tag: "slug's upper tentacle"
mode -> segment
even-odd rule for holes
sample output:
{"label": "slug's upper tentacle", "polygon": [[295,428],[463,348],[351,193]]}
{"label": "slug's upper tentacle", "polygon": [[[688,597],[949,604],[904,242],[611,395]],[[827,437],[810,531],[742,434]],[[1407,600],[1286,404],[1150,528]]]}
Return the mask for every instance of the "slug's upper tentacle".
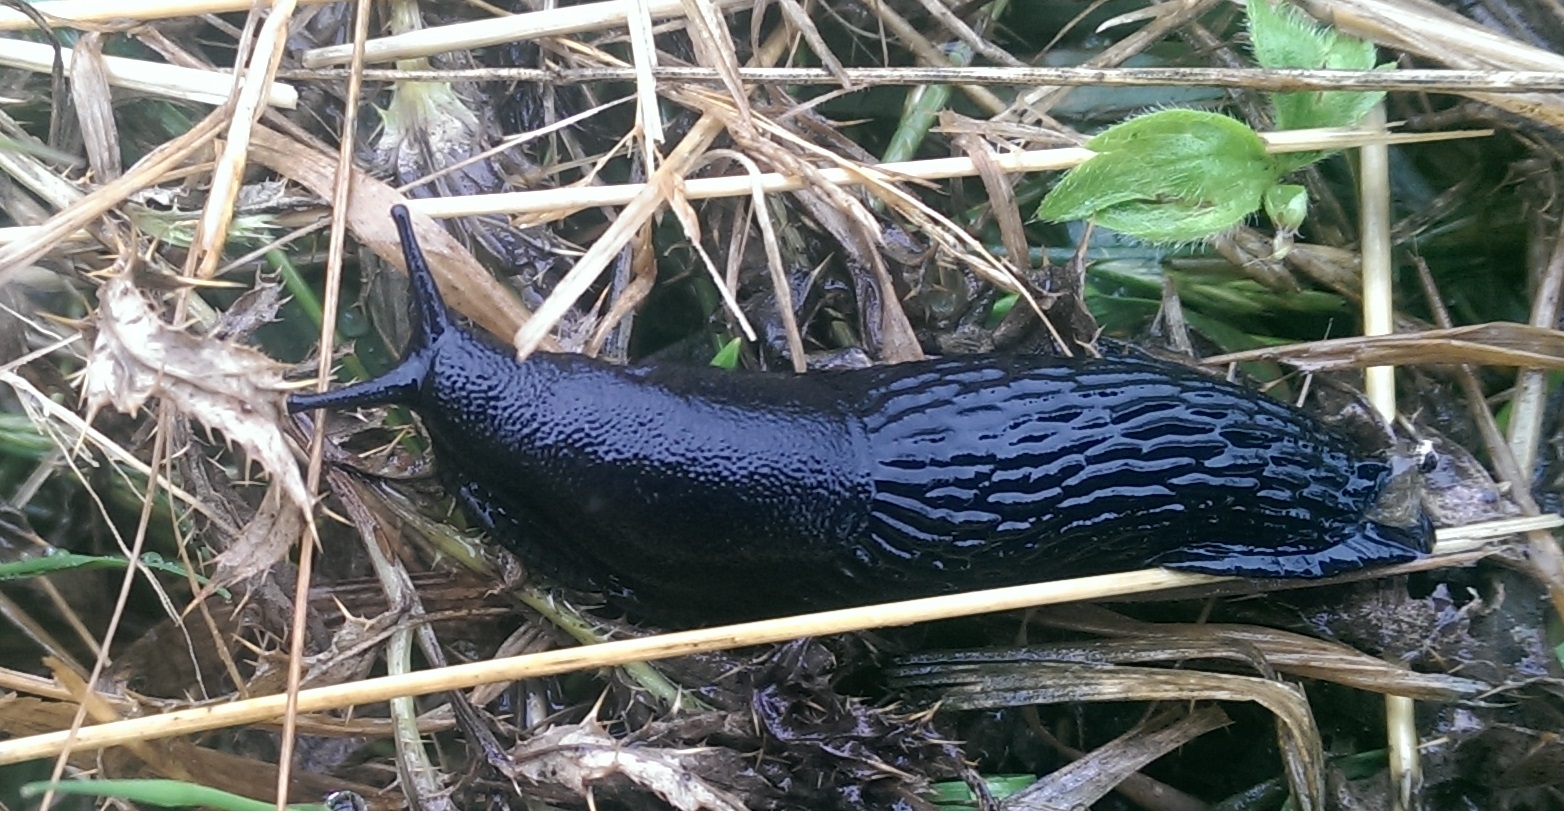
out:
{"label": "slug's upper tentacle", "polygon": [[417,406],[420,391],[432,370],[435,348],[444,337],[460,330],[452,319],[416,237],[409,211],[401,204],[391,207],[391,215],[396,225],[409,277],[411,334],[400,363],[390,371],[371,380],[323,393],[290,395],[287,410],[294,412],[328,408],[352,408],[394,404]]}

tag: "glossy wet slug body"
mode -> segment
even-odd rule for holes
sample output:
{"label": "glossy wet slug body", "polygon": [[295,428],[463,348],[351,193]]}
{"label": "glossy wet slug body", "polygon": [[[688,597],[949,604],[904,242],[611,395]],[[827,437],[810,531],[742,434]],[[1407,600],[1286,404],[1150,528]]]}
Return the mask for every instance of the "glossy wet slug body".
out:
{"label": "glossy wet slug body", "polygon": [[1313,577],[1416,558],[1431,545],[1431,529],[1415,499],[1408,501],[1387,462],[1358,455],[1344,438],[1287,405],[1176,365],[1141,358],[1078,359],[983,355],[806,375],[735,373],[707,367],[619,367],[576,355],[538,353],[518,364],[512,351],[454,324],[420,255],[405,210],[394,210],[411,275],[415,332],[397,368],[367,383],[290,399],[290,411],[400,403],[418,411],[432,439],[441,470],[468,515],[550,582],[607,592],[618,604],[656,622],[729,620],[1154,566],[1258,577]]}

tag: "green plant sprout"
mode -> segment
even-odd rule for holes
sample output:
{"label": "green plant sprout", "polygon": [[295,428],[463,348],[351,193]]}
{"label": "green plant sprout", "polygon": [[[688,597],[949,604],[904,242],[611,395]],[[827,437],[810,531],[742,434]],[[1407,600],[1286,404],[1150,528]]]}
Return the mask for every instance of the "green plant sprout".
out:
{"label": "green plant sprout", "polygon": [[735,337],[724,344],[713,357],[710,362],[711,366],[734,371],[738,366],[742,345],[742,338]]}
{"label": "green plant sprout", "polygon": [[[1175,244],[1208,240],[1238,225],[1257,210],[1264,209],[1277,229],[1276,255],[1283,255],[1307,214],[1307,195],[1302,186],[1282,183],[1283,177],[1327,155],[1322,152],[1270,156],[1259,134],[1248,125],[1224,114],[1186,109],[1167,109],[1139,116],[1105,130],[1084,145],[1098,154],[1065,174],[1039,206],[1038,217],[1051,221],[1085,220],[1150,243]],[[1294,8],[1264,0],[1247,0],[1248,22],[1256,60],[1265,68],[1343,69],[1364,70],[1374,68],[1374,45],[1313,24]],[[1280,129],[1353,126],[1384,96],[1383,92],[1320,91],[1270,94],[1276,125]]]}

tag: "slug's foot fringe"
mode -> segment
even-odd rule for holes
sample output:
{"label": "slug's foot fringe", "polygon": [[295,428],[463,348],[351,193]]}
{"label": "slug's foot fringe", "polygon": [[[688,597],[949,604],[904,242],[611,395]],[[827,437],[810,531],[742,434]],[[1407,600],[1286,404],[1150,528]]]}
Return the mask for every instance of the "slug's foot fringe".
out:
{"label": "slug's foot fringe", "polygon": [[1188,545],[1171,551],[1155,560],[1155,565],[1170,569],[1214,575],[1277,579],[1322,578],[1371,567],[1411,562],[1427,554],[1434,537],[1432,525],[1427,516],[1420,516],[1420,523],[1411,528],[1395,527],[1371,521],[1361,522],[1340,541],[1322,548],[1299,545],[1287,548],[1263,549],[1251,544],[1224,543]]}

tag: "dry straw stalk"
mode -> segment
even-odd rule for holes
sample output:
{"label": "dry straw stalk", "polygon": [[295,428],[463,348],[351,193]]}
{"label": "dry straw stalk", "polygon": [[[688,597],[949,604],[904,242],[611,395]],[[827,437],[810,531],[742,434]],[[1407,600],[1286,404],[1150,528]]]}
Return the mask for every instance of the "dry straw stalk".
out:
{"label": "dry straw stalk", "polygon": [[[234,88],[233,74],[113,56],[102,56],[102,60],[109,83],[115,86],[159,96],[219,106],[227,101]],[[49,45],[18,40],[0,38],[0,65],[47,73],[52,71],[54,49]],[[266,103],[273,107],[292,109],[297,108],[298,92],[293,86],[280,82],[271,82],[266,89]],[[64,48],[61,53],[66,73],[70,74],[73,63],[73,52]]]}
{"label": "dry straw stalk", "polygon": [[[297,699],[298,714],[379,702],[401,696],[442,692],[499,682],[614,666],[636,661],[654,660],[876,628],[893,627],[963,616],[1188,588],[1238,584],[1232,579],[1152,569],[927,598],[638,638],[358,681],[301,691]],[[0,765],[143,740],[161,738],[278,719],[285,711],[287,696],[280,694],[83,727],[73,735],[64,731],[0,741]],[[1433,558],[1421,562],[1372,572],[1379,574],[1474,559],[1486,552],[1473,541],[1564,524],[1558,516],[1544,515],[1443,530]]]}

